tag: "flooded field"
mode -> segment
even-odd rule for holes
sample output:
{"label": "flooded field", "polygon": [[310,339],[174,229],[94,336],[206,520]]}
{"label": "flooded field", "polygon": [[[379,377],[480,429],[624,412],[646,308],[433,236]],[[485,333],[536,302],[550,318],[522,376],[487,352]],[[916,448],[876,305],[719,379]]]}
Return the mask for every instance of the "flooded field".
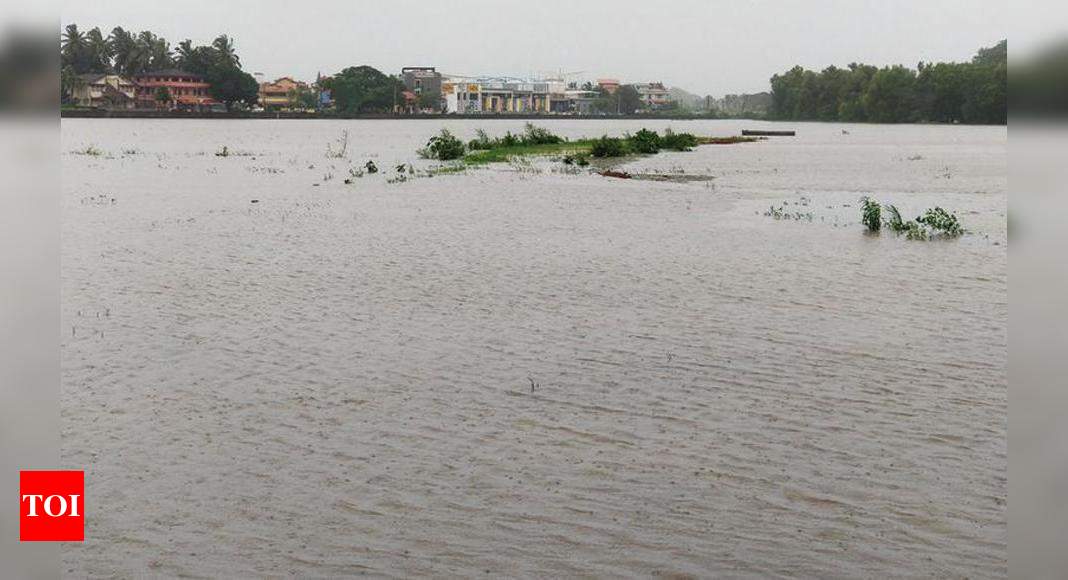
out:
{"label": "flooded field", "polygon": [[[444,125],[463,137],[522,129],[522,121],[217,121],[63,120],[63,465],[86,470],[86,543],[65,545],[65,568],[70,576],[306,577],[373,576],[966,577],[1006,577],[1006,128],[754,123],[737,121],[546,121],[540,124],[571,138],[667,127],[702,135],[735,135],[743,128],[796,128],[799,136],[625,160],[626,172],[681,176],[675,180],[614,180],[548,160],[496,165],[428,177],[414,151]],[[969,233],[956,241],[910,241],[892,234],[867,235],[858,220],[862,195],[897,205],[908,218],[936,205],[955,212]],[[764,214],[772,205],[795,217],[777,220]],[[358,172],[371,159],[379,173]]]}

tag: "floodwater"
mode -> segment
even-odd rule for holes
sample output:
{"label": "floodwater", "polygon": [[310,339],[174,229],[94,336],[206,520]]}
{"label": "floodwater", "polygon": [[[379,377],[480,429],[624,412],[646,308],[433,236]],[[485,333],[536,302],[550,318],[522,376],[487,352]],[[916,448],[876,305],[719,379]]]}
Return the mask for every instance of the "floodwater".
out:
{"label": "floodwater", "polygon": [[[522,129],[521,121],[63,120],[63,463],[86,471],[86,543],[65,545],[65,569],[70,576],[308,577],[373,576],[672,577],[1006,577],[1006,472],[1006,128],[791,124],[799,136],[628,160],[623,170],[702,178],[659,181],[608,179],[543,159],[426,178],[415,150],[444,125],[468,139],[479,126],[494,134]],[[971,234],[954,241],[913,242],[891,234],[867,235],[859,223],[858,199],[864,194],[898,206],[907,219],[936,204],[955,212]],[[770,123],[553,120],[540,124],[571,138],[668,127],[704,135],[729,135]],[[773,204],[801,219],[776,220],[763,214]],[[327,156],[344,132],[349,136],[343,159]],[[349,177],[370,159],[381,172]],[[397,179],[400,163],[413,163],[416,174]]]}

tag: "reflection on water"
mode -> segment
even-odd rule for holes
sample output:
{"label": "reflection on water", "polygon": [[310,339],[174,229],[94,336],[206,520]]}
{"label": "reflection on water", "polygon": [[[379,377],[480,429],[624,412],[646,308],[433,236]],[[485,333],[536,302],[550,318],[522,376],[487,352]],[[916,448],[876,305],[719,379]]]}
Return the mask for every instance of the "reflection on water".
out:
{"label": "reflection on water", "polygon": [[[622,180],[560,170],[560,163],[516,164],[396,182],[394,165],[430,166],[413,152],[443,125],[469,139],[480,125],[493,134],[523,126],[510,121],[149,121],[64,120],[63,463],[87,470],[87,543],[65,548],[70,575],[331,576],[365,573],[400,576],[490,573],[529,576],[693,574],[821,577],[1006,576],[1006,128],[793,124],[799,137],[657,155],[625,164],[628,172],[706,176],[672,181]],[[908,218],[935,204],[955,211],[972,234],[948,243],[863,234],[856,200],[865,193],[899,206]],[[754,122],[638,122],[565,120],[545,124],[572,137],[667,127],[710,135],[731,135]],[[812,220],[771,220],[762,212],[784,202],[814,215]],[[351,134],[346,160],[325,155],[344,129]],[[353,178],[348,171],[372,159],[382,172]]]}

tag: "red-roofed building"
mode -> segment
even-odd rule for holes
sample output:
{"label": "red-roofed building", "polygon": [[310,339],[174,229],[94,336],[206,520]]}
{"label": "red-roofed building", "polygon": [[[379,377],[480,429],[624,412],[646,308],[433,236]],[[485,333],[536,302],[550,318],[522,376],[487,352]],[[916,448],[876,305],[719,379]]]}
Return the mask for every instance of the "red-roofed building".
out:
{"label": "red-roofed building", "polygon": [[[210,96],[210,86],[201,75],[175,69],[169,69],[143,73],[135,76],[134,81],[138,84],[137,97],[139,106],[145,108],[186,109],[197,110],[206,109],[221,103]],[[158,96],[161,87],[166,89],[170,97],[169,101],[159,101]]]}

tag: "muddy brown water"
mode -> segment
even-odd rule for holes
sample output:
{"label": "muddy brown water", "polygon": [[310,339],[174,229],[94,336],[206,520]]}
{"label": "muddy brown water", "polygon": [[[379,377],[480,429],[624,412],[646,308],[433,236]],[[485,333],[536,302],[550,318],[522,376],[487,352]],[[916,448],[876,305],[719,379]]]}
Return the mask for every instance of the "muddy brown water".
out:
{"label": "muddy brown water", "polygon": [[[608,179],[544,160],[424,178],[415,150],[443,125],[468,139],[479,126],[494,134],[523,127],[512,121],[220,121],[64,119],[63,124],[63,465],[86,470],[86,543],[64,546],[68,576],[440,576],[949,577],[1006,576],[1006,128],[702,122],[546,121],[544,125],[571,138],[670,127],[704,135],[733,135],[743,128],[796,129],[799,136],[627,160],[622,171],[685,177],[676,180]],[[890,234],[866,235],[859,224],[858,198],[867,194],[897,205],[908,218],[935,204],[956,212],[970,234],[956,241],[910,242]],[[774,221],[763,213],[774,204],[800,218]],[[326,155],[344,132],[349,135],[344,159]],[[375,175],[349,176],[370,159],[382,170]],[[412,163],[416,175],[398,181],[395,165]]]}

